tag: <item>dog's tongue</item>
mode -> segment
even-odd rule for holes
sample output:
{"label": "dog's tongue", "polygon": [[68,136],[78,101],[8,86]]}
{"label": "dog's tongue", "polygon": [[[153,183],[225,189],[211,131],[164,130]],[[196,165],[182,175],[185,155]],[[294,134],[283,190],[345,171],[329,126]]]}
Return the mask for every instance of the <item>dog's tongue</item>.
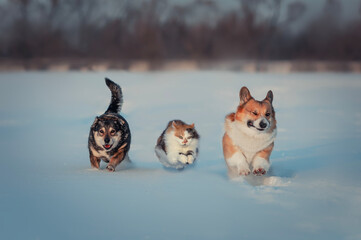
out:
{"label": "dog's tongue", "polygon": [[104,147],[108,149],[109,147],[110,149],[110,145],[104,145]]}

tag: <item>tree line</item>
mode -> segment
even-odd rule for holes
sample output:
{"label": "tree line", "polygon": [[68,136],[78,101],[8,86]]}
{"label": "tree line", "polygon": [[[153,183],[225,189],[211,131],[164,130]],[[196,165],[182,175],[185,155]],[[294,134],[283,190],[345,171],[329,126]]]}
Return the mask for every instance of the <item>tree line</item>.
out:
{"label": "tree line", "polygon": [[183,59],[250,59],[273,60],[313,59],[322,60],[361,60],[361,16],[355,17],[353,21],[342,24],[340,20],[342,5],[340,0],[326,0],[322,10],[312,19],[305,21],[304,16],[308,9],[304,2],[295,0],[286,3],[282,0],[238,0],[235,8],[223,10],[215,0],[194,0],[184,4],[162,0],[126,0],[120,1],[108,0],[5,0],[0,3],[0,57],[15,59],[48,58],[79,58],[133,60],[139,59],[152,60]]}

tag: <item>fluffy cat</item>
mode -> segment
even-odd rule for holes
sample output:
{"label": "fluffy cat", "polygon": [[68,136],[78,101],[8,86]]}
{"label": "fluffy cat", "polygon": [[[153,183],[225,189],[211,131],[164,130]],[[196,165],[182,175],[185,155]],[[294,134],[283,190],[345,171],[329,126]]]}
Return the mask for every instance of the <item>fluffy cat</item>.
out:
{"label": "fluffy cat", "polygon": [[180,120],[174,120],[169,122],[166,128],[158,139],[155,147],[155,151],[156,155],[161,163],[166,167],[171,168],[181,169],[189,164],[193,164],[198,154],[198,146],[199,136],[197,132],[194,127],[194,123],[189,125]]}

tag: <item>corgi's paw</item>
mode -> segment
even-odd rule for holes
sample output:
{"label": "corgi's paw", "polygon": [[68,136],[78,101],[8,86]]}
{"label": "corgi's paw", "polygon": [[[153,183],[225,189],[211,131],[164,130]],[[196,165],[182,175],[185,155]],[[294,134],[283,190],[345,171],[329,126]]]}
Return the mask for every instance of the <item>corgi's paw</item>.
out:
{"label": "corgi's paw", "polygon": [[227,164],[233,175],[234,173],[242,176],[246,176],[250,174],[251,172],[248,164],[244,156],[241,152],[237,152],[230,157],[231,158],[226,159]]}
{"label": "corgi's paw", "polygon": [[251,172],[249,168],[247,167],[243,167],[245,168],[240,168],[239,171],[239,175],[244,176],[248,176],[250,173]]}
{"label": "corgi's paw", "polygon": [[269,169],[270,167],[269,161],[265,159],[260,157],[256,157],[253,162],[253,174],[258,176],[265,175]]}
{"label": "corgi's paw", "polygon": [[262,168],[257,168],[259,169],[254,169],[253,172],[253,174],[258,176],[265,175],[267,171],[266,170]]}

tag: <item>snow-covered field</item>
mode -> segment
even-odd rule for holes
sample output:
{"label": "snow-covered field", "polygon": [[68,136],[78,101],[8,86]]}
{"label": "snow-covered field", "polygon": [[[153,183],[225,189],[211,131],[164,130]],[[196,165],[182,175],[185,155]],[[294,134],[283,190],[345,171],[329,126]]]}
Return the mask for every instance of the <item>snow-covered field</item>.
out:
{"label": "snow-covered field", "polygon": [[[248,74],[236,72],[208,71],[191,71],[187,72],[161,72],[143,73],[109,72],[98,73],[82,72],[55,73],[43,72],[1,73],[0,78],[0,239],[88,239],[264,239],[361,239],[361,74]],[[251,177],[229,181],[222,153],[221,142],[224,115],[236,109],[239,91],[243,84],[247,86],[256,99],[263,99],[269,89],[273,90],[278,123],[278,135],[271,158],[272,166],[271,172],[265,177]],[[104,112],[110,100],[110,93],[104,82],[104,77],[108,77],[122,86],[124,95],[123,115],[129,122],[132,133],[132,143],[130,153],[132,164],[120,166],[115,173],[90,169],[87,146],[88,130],[95,116]],[[182,171],[171,171],[164,169],[155,156],[154,147],[157,138],[170,119],[181,119],[189,123],[194,122],[201,136],[200,153],[196,166]]]}

